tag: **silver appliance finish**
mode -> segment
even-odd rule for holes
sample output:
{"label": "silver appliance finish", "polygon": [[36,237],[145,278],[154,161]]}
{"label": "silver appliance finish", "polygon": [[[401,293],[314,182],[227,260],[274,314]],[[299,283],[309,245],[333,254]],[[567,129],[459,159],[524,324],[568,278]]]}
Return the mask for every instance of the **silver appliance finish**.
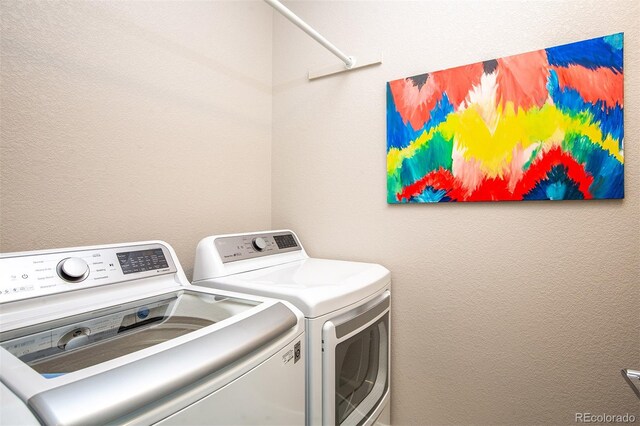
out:
{"label": "silver appliance finish", "polygon": [[[167,418],[188,418],[190,422],[209,423],[213,417],[201,407],[216,407],[221,417],[236,423],[256,422],[256,418],[245,418],[228,403],[228,398],[238,393],[229,382],[243,383],[244,389],[258,389],[273,384],[261,382],[278,374],[290,388],[283,390],[282,406],[263,416],[276,424],[304,418],[304,399],[294,395],[304,392],[304,364],[279,358],[301,350],[300,342],[303,338],[302,315],[283,302],[194,287],[187,282],[173,251],[165,242],[110,246],[4,255],[0,256],[2,300],[0,321],[0,379],[4,395],[14,394],[41,423],[68,425],[135,423],[154,423]],[[57,274],[64,259],[80,259],[77,264],[86,263],[90,270],[87,274],[77,267],[81,280],[70,283],[71,276]],[[212,395],[219,388],[221,408]],[[189,412],[191,405],[199,407]],[[171,415],[181,411],[181,417]]]}
{"label": "silver appliance finish", "polygon": [[629,385],[638,398],[640,399],[640,370],[627,369],[623,369],[621,372],[622,376]]}

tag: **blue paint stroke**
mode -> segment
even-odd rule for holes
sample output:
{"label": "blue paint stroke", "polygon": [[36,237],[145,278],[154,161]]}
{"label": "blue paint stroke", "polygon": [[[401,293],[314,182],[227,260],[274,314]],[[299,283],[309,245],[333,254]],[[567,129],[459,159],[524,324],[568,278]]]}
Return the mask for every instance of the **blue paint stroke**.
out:
{"label": "blue paint stroke", "polygon": [[[580,65],[590,69],[595,69],[599,67],[606,67],[611,68],[618,72],[622,72],[623,68],[623,55],[622,40],[619,48],[611,44],[612,39],[605,41],[604,37],[601,37],[587,40],[546,49],[549,65],[566,66],[573,64]],[[622,36],[622,32],[611,36]]]}
{"label": "blue paint stroke", "polygon": [[525,200],[567,200],[584,199],[584,196],[579,189],[579,184],[570,179],[567,174],[567,168],[563,165],[555,165],[547,174],[547,178],[539,181],[536,184],[523,198]]}
{"label": "blue paint stroke", "polygon": [[589,153],[585,165],[585,171],[595,178],[590,186],[589,191],[594,198],[604,199],[611,198],[617,199],[624,198],[624,165],[606,151],[602,149],[598,146]]}
{"label": "blue paint stroke", "polygon": [[454,111],[454,108],[444,92],[442,96],[430,113],[430,118],[421,129],[414,130],[409,122],[405,124],[395,105],[389,83],[387,83],[387,152],[392,148],[401,149],[410,145],[410,143],[418,138],[424,131],[428,131],[446,120],[447,115]]}
{"label": "blue paint stroke", "polygon": [[587,136],[580,134],[574,133],[565,135],[562,146],[564,151],[569,153],[579,164],[583,165],[585,172],[593,178],[593,181],[588,190],[595,199],[617,198],[624,198],[624,164],[622,163],[599,145],[595,143]]}
{"label": "blue paint stroke", "polygon": [[452,200],[447,196],[446,197],[447,191],[444,189],[440,189],[438,190],[428,185],[421,194],[411,197],[410,201],[413,202],[434,203],[437,202],[447,202]]}
{"label": "blue paint stroke", "polygon": [[591,121],[599,126],[605,138],[609,135],[618,141],[619,149],[623,148],[624,131],[623,114],[623,108],[619,105],[612,107],[607,107],[604,102],[600,100],[595,103],[591,103],[584,100],[576,90],[570,87],[560,88],[557,74],[554,70],[550,70],[547,85],[548,91],[555,105],[562,111],[574,115],[580,112],[588,112],[592,117]]}
{"label": "blue paint stroke", "polygon": [[603,40],[607,43],[614,49],[619,50],[623,49],[623,43],[624,33],[620,32],[622,33],[618,33],[606,36],[603,37]]}

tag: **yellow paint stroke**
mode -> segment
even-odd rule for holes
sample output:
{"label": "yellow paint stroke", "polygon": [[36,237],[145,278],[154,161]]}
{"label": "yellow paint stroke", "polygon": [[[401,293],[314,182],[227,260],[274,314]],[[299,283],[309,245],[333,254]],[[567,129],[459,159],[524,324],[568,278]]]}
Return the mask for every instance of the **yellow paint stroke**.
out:
{"label": "yellow paint stroke", "polygon": [[464,111],[449,114],[444,122],[422,134],[403,149],[391,148],[387,155],[387,171],[390,175],[401,166],[403,159],[412,157],[418,149],[429,142],[435,132],[441,132],[445,139],[454,139],[464,154],[465,159],[473,158],[480,162],[483,172],[488,176],[494,177],[501,175],[505,165],[510,163],[514,148],[518,145],[525,149],[531,145],[541,143],[544,147],[561,143],[567,133],[584,135],[607,151],[623,164],[623,155],[619,148],[618,141],[610,136],[604,137],[598,125],[592,123],[588,116],[584,115],[573,117],[564,113],[553,105],[547,103],[541,108],[532,108],[526,112],[520,108],[515,112],[512,103],[507,103],[496,129],[491,133],[478,109],[472,105]]}
{"label": "yellow paint stroke", "polygon": [[439,126],[432,128],[428,131],[424,131],[420,136],[413,141],[406,147],[401,149],[395,148],[390,149],[387,154],[387,173],[391,174],[401,166],[403,159],[412,157],[415,154],[416,150],[427,144],[429,140],[431,140],[436,130]]}

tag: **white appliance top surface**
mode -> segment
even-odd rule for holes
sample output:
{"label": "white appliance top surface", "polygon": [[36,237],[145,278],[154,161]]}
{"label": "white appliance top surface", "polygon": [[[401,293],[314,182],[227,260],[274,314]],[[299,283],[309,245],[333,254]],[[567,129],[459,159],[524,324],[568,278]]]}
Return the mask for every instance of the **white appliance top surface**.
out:
{"label": "white appliance top surface", "polygon": [[286,300],[294,304],[307,317],[312,318],[326,314],[357,302],[388,286],[390,282],[390,271],[380,265],[368,263],[310,258],[278,265],[218,278],[200,281],[193,283],[221,289],[239,291]]}
{"label": "white appliance top surface", "polygon": [[174,251],[168,244],[158,241],[2,254],[0,260],[0,382],[6,385],[46,424],[66,424],[71,425],[120,423],[132,413],[181,390],[190,383],[219,372],[246,356],[287,335],[298,334],[304,331],[303,315],[286,302],[192,286],[185,277]]}

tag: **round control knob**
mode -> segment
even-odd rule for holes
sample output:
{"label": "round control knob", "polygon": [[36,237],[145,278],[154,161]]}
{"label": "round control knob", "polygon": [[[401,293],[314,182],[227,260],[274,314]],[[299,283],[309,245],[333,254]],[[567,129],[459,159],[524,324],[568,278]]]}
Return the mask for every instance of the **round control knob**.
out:
{"label": "round control knob", "polygon": [[78,282],[82,281],[88,277],[89,273],[89,265],[82,259],[73,257],[71,258],[64,259],[58,264],[57,271],[59,276],[66,281],[71,282]]}
{"label": "round control knob", "polygon": [[264,238],[260,237],[256,237],[258,238],[253,239],[252,244],[254,248],[258,251],[262,251],[266,248],[267,244],[267,243]]}

